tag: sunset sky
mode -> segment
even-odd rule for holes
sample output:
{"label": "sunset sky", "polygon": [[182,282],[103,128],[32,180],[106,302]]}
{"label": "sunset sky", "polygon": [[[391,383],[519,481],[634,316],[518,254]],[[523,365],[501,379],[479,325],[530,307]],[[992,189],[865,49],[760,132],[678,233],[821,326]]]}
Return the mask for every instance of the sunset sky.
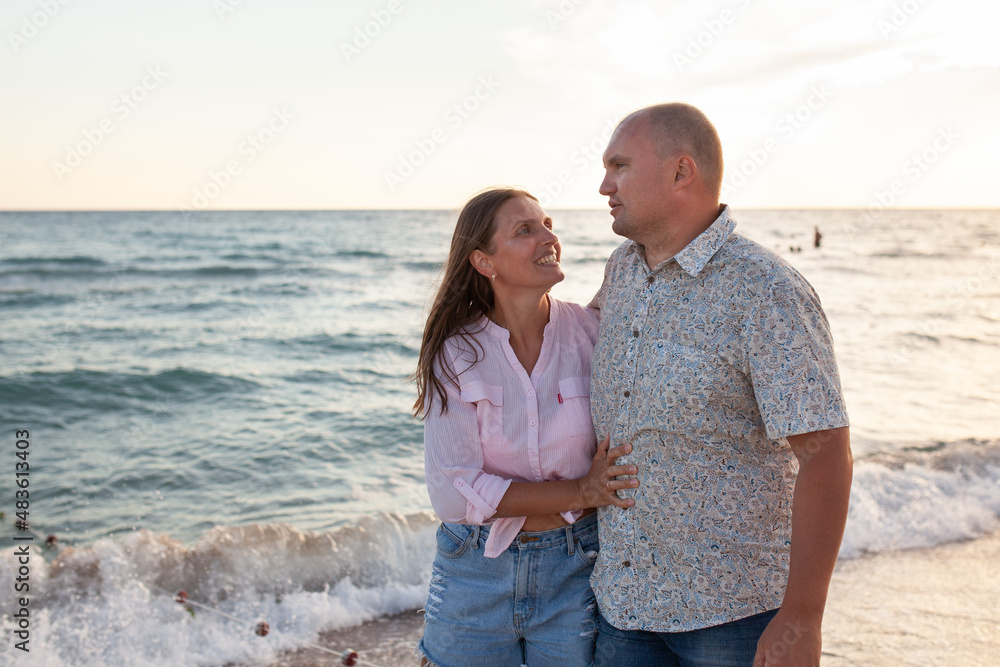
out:
{"label": "sunset sky", "polygon": [[719,128],[727,158],[724,201],[738,207],[866,207],[878,202],[899,207],[1000,207],[995,155],[1000,154],[1000,39],[1000,4],[992,0],[734,0],[670,2],[562,0],[500,2],[424,0],[353,2],[306,0],[7,0],[0,13],[0,209],[345,209],[452,208],[488,184],[515,184],[537,193],[548,207],[602,207],[600,154],[616,121],[635,108],[664,101],[686,101],[701,107]]}

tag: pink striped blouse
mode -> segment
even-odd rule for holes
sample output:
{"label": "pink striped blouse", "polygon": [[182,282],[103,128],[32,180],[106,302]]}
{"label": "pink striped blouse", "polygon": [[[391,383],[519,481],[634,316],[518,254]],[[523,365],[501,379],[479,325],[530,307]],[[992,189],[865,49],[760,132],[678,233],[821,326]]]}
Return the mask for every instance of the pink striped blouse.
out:
{"label": "pink striped blouse", "polygon": [[[426,479],[433,508],[443,522],[492,525],[483,555],[495,558],[513,542],[526,517],[492,518],[511,481],[546,481],[581,478],[588,472],[597,445],[589,405],[591,356],[597,338],[599,312],[550,298],[550,321],[545,327],[540,355],[529,377],[509,345],[509,331],[484,318],[471,329],[483,329],[471,337],[481,346],[480,361],[472,366],[473,352],[457,335],[447,339],[443,351],[458,376],[458,386],[440,375],[448,397],[448,410],[442,417],[438,400],[428,407],[424,430]],[[561,515],[570,523],[579,518],[580,512],[565,512]]]}

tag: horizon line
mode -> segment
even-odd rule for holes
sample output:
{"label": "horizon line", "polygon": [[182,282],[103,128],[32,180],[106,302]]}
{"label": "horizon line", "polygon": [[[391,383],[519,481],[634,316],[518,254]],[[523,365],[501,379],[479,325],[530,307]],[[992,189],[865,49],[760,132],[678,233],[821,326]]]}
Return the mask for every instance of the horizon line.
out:
{"label": "horizon line", "polygon": [[[187,216],[193,216],[206,213],[273,212],[436,212],[458,211],[462,206],[454,207],[422,208],[250,208],[187,210],[166,208],[152,209],[109,208],[77,209],[34,209],[30,208],[18,209],[0,209],[0,214],[9,213],[111,213],[175,213]],[[794,210],[811,211],[864,211],[874,208],[870,206],[811,206],[807,207],[791,206],[730,206],[731,209],[740,210],[769,211],[790,211]],[[888,211],[974,210],[979,211],[1000,211],[1000,206],[949,206],[883,207],[876,206],[879,210]],[[555,207],[546,209],[553,211],[607,211],[606,207]]]}

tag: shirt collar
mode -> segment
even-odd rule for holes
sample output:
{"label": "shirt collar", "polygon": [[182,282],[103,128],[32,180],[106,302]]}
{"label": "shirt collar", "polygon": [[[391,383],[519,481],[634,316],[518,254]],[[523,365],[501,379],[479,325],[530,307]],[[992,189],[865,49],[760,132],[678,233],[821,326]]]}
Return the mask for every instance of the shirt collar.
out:
{"label": "shirt collar", "polygon": [[712,224],[674,257],[678,263],[689,275],[696,276],[725,243],[734,230],[737,222],[731,217],[728,205],[723,205],[722,211]]}
{"label": "shirt collar", "polygon": [[[724,205],[719,215],[708,228],[693,240],[671,259],[676,260],[679,266],[692,277],[698,275],[708,262],[725,243],[734,230],[737,222],[731,217],[729,205]],[[635,242],[631,242],[630,252],[635,253],[645,265],[641,246]]]}

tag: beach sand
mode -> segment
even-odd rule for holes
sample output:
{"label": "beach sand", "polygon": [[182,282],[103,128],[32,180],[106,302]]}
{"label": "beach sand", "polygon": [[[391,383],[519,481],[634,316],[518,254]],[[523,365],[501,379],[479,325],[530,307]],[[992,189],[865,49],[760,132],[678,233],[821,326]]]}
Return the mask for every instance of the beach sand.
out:
{"label": "beach sand", "polygon": [[1000,665],[1000,531],[976,540],[949,544],[930,549],[888,553],[841,562],[834,575],[824,622],[824,667],[839,667],[845,665],[948,665],[967,667]]}
{"label": "beach sand", "polygon": [[[976,540],[945,545],[929,549],[879,554],[840,562],[834,575],[824,621],[823,666],[828,667],[855,665],[955,665],[963,667],[1000,666],[1000,531]],[[382,667],[415,666],[419,663],[412,650],[420,635],[422,621],[419,612],[413,611],[378,619],[358,627],[322,634],[317,644],[339,650],[349,646],[359,652],[364,663]],[[270,667],[309,667],[341,664],[336,657],[312,649],[286,654]]]}

